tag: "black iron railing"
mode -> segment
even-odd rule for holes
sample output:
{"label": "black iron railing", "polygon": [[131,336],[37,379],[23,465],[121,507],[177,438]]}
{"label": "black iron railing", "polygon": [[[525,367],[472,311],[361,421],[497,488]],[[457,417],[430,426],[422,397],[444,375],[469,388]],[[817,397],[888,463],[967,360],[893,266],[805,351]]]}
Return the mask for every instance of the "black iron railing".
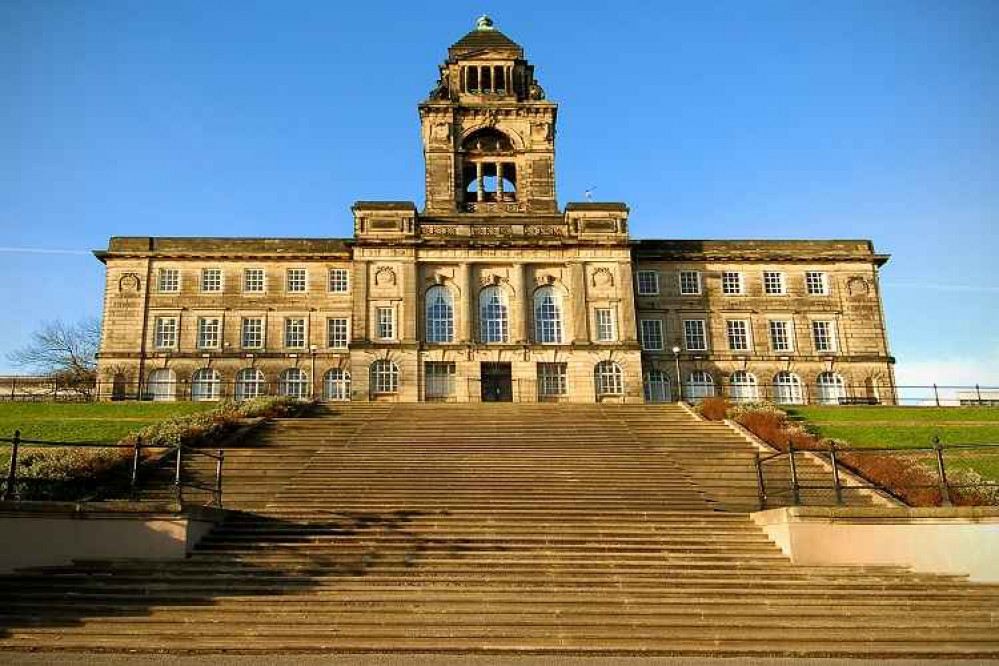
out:
{"label": "black iron railing", "polygon": [[[112,444],[96,442],[58,442],[27,439],[21,438],[21,430],[16,430],[12,438],[0,438],[0,446],[10,446],[10,455],[8,468],[0,498],[4,501],[19,501],[18,483],[31,483],[35,484],[54,483],[56,479],[24,478],[19,476],[18,460],[22,447],[86,449],[131,449],[131,454],[128,485],[130,498],[138,497],[143,451],[153,450],[161,452],[158,461],[163,462],[172,458],[172,488],[175,499],[180,505],[185,502],[184,490],[197,490],[209,493],[212,499],[211,504],[217,507],[222,507],[224,450],[220,448],[217,453],[188,446],[143,445],[140,436],[131,444]],[[185,459],[200,456],[216,461],[213,484],[199,483],[189,475],[185,477],[183,463]]]}

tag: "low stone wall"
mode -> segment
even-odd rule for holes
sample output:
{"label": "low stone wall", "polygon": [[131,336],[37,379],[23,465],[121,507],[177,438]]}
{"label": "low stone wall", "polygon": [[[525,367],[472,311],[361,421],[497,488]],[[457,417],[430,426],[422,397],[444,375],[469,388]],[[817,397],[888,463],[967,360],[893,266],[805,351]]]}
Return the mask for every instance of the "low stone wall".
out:
{"label": "low stone wall", "polygon": [[951,507],[929,508],[887,507],[789,507],[753,513],[752,518],[796,565],[890,565],[907,566],[918,572],[969,575],[972,581],[999,583],[999,507]]}
{"label": "low stone wall", "polygon": [[0,502],[0,532],[3,536],[3,546],[0,550],[0,573],[6,573],[21,567],[65,565],[80,559],[130,558],[164,560],[185,558],[202,537],[224,518],[226,511],[202,507],[188,508],[181,511],[177,505],[143,502],[66,503],[53,502]]}

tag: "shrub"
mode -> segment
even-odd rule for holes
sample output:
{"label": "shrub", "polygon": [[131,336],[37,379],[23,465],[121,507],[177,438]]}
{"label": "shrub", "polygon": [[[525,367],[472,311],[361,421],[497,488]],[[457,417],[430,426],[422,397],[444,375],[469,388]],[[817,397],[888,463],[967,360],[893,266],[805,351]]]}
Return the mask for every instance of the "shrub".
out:
{"label": "shrub", "polygon": [[712,421],[720,421],[724,420],[731,405],[725,398],[719,397],[709,397],[702,400],[695,408],[698,413],[705,418]]}

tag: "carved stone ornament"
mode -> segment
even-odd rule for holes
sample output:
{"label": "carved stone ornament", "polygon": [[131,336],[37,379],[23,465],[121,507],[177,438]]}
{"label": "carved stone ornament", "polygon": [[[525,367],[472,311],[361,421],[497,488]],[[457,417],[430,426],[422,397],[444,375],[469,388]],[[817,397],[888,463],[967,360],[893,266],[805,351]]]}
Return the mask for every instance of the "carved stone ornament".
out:
{"label": "carved stone ornament", "polygon": [[451,136],[450,128],[451,129],[450,123],[445,122],[438,122],[433,124],[431,132],[431,139],[436,142],[441,143],[445,143],[449,141]]}
{"label": "carved stone ornament", "polygon": [[374,280],[376,286],[391,286],[396,284],[396,275],[393,268],[386,266],[376,268]]}
{"label": "carved stone ornament", "polygon": [[595,287],[614,287],[614,276],[610,269],[603,267],[595,269],[592,275],[592,285]]}
{"label": "carved stone ornament", "polygon": [[867,280],[859,276],[854,276],[849,279],[847,285],[848,294],[852,297],[863,297],[869,295],[870,287]]}
{"label": "carved stone ornament", "polygon": [[449,99],[450,95],[449,76],[449,69],[445,66],[441,66],[440,71],[440,76],[434,88],[429,95],[431,100],[444,100]]}
{"label": "carved stone ornament", "polygon": [[533,80],[529,87],[528,95],[531,100],[536,101],[545,100],[545,93],[544,89],[540,86],[537,80]]}
{"label": "carved stone ornament", "polygon": [[556,276],[550,275],[539,275],[535,277],[535,281],[538,286],[552,285],[556,284],[557,280]]}
{"label": "carved stone ornament", "polygon": [[134,273],[127,273],[122,275],[118,284],[119,293],[137,293],[140,289],[140,278]]}
{"label": "carved stone ornament", "polygon": [[492,273],[488,274],[480,275],[480,282],[481,286],[493,286],[503,284],[509,282],[508,278],[495,274]]}

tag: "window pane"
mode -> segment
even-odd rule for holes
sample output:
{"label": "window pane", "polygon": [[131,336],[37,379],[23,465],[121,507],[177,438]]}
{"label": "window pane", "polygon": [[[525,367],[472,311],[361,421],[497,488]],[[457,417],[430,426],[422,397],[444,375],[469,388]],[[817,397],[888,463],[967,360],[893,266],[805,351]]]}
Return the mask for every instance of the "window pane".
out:
{"label": "window pane", "polygon": [[663,342],[662,320],[641,320],[641,338],[642,348],[646,350],[654,351],[663,349],[664,340]]}
{"label": "window pane", "polygon": [[335,268],[329,270],[329,291],[333,293],[347,293],[349,288],[348,277],[348,270],[341,268]]}
{"label": "window pane", "polygon": [[506,295],[502,288],[494,286],[485,288],[480,293],[480,337],[483,342],[507,342],[509,337],[509,319]]}
{"label": "window pane", "polygon": [[702,320],[684,320],[684,329],[686,349],[692,351],[702,351],[707,349],[705,327],[705,322]]}

